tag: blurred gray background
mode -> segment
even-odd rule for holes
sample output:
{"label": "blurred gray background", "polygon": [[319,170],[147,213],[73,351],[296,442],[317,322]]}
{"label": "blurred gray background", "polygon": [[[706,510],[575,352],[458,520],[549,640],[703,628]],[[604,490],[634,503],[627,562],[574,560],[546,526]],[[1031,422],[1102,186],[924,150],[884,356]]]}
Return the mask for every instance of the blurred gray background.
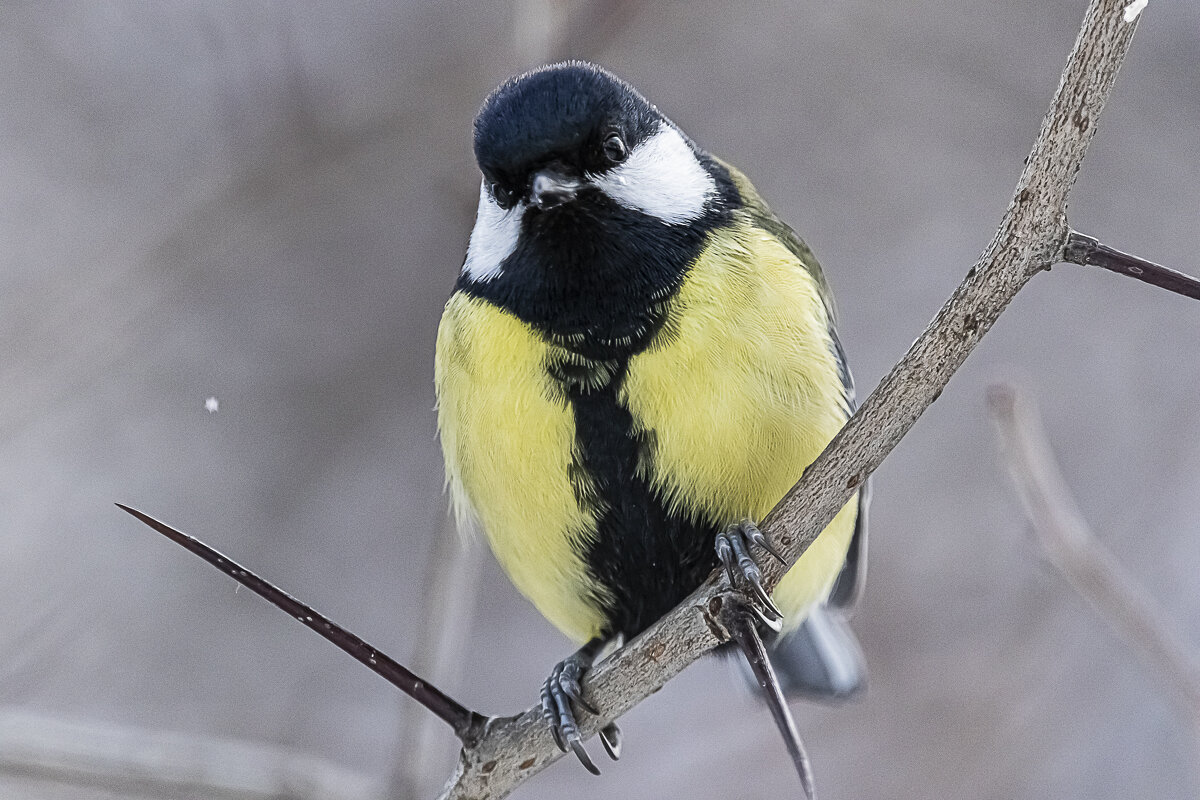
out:
{"label": "blurred gray background", "polygon": [[[864,395],[905,350],[993,236],[1081,20],[1084,0],[607,3],[601,21],[571,22],[581,3],[209,2],[0,4],[0,709],[93,725],[265,743],[322,759],[381,784],[402,767],[404,731],[423,710],[292,620],[112,507],[131,503],[227,551],[407,663],[425,626],[426,564],[445,512],[431,381],[435,326],[462,259],[478,189],[469,128],[477,105],[496,83],[556,51],[595,58],[634,83],[703,146],[739,165],[820,256],[839,296],[842,337]],[[1015,376],[1034,389],[1069,480],[1098,534],[1199,645],[1200,574],[1200,305],[1101,271],[1063,265],[1034,280],[876,477],[869,590],[855,621],[873,670],[868,697],[846,708],[795,706],[824,798],[1188,798],[1200,795],[1192,733],[1178,708],[1131,652],[1040,558],[998,460],[982,397],[989,381]],[[1200,7],[1189,0],[1154,0],[1147,11],[1072,198],[1073,225],[1125,250],[1200,275]],[[713,659],[699,663],[625,718],[626,756],[597,780],[566,759],[521,789],[519,797],[792,797],[800,792],[769,717]],[[548,669],[571,649],[485,558],[461,674],[428,675],[475,709],[507,714],[530,706]],[[120,797],[124,792],[41,780],[16,768],[0,771],[0,797]],[[431,772],[449,774],[449,748]]]}

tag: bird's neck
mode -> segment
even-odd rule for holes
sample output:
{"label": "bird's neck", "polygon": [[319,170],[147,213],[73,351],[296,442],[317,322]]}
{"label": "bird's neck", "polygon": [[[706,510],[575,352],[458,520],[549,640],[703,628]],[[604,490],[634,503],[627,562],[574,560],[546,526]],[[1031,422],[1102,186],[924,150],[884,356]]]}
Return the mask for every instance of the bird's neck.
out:
{"label": "bird's neck", "polygon": [[516,248],[496,276],[481,282],[464,273],[457,288],[500,306],[561,345],[591,359],[610,359],[630,355],[644,349],[665,320],[668,304],[702,250],[711,225],[673,226],[643,215],[609,209],[576,214],[564,209],[544,218],[528,221]]}

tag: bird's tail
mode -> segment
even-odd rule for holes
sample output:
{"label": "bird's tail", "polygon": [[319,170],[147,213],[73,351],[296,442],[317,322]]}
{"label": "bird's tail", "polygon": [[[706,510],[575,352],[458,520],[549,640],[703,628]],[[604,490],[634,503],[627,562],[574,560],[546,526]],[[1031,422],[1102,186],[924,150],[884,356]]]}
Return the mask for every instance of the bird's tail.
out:
{"label": "bird's tail", "polygon": [[[800,627],[782,636],[767,632],[763,638],[782,692],[789,700],[802,699],[836,703],[852,699],[864,691],[867,685],[867,669],[861,647],[841,611],[823,605],[814,609]],[[753,693],[759,683],[745,659],[737,658],[730,661]]]}
{"label": "bird's tail", "polygon": [[783,692],[789,698],[802,698],[833,702],[848,700],[866,690],[867,672],[864,655],[855,635],[839,610],[822,605],[815,608],[800,627],[770,643],[772,661]]}

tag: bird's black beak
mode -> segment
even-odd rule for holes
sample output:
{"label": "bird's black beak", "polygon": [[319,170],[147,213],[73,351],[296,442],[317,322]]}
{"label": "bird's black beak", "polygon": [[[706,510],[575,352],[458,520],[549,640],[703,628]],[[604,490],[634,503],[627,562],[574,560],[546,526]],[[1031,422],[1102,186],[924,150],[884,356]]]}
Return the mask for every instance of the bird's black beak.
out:
{"label": "bird's black beak", "polygon": [[538,209],[545,210],[559,206],[574,199],[582,184],[578,179],[572,178],[552,168],[546,168],[535,173],[532,179],[530,193],[531,201]]}

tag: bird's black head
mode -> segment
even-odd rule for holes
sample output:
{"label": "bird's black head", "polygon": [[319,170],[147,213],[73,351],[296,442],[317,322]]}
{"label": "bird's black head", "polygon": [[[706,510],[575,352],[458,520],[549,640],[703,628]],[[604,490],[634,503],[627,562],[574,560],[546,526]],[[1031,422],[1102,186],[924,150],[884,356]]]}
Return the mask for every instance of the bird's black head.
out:
{"label": "bird's black head", "polygon": [[661,309],[703,247],[708,231],[726,221],[739,199],[726,170],[700,149],[632,87],[597,66],[574,61],[537,69],[504,83],[487,98],[475,121],[474,150],[483,176],[477,216],[458,287],[485,298],[554,336],[595,345],[590,353],[611,352],[607,342],[620,341],[624,348],[642,346],[661,321]]}
{"label": "bird's black head", "polygon": [[622,163],[632,150],[654,134],[666,120],[635,88],[599,67],[580,61],[548,66],[510,80],[499,87],[485,101],[475,121],[474,149],[478,164],[494,196],[501,206],[508,207],[520,199],[529,199],[540,207],[564,196],[563,186],[553,187],[543,181],[551,196],[544,198],[533,186],[539,171],[550,176],[550,182],[566,183],[566,191],[580,188],[586,175],[599,175]]}

